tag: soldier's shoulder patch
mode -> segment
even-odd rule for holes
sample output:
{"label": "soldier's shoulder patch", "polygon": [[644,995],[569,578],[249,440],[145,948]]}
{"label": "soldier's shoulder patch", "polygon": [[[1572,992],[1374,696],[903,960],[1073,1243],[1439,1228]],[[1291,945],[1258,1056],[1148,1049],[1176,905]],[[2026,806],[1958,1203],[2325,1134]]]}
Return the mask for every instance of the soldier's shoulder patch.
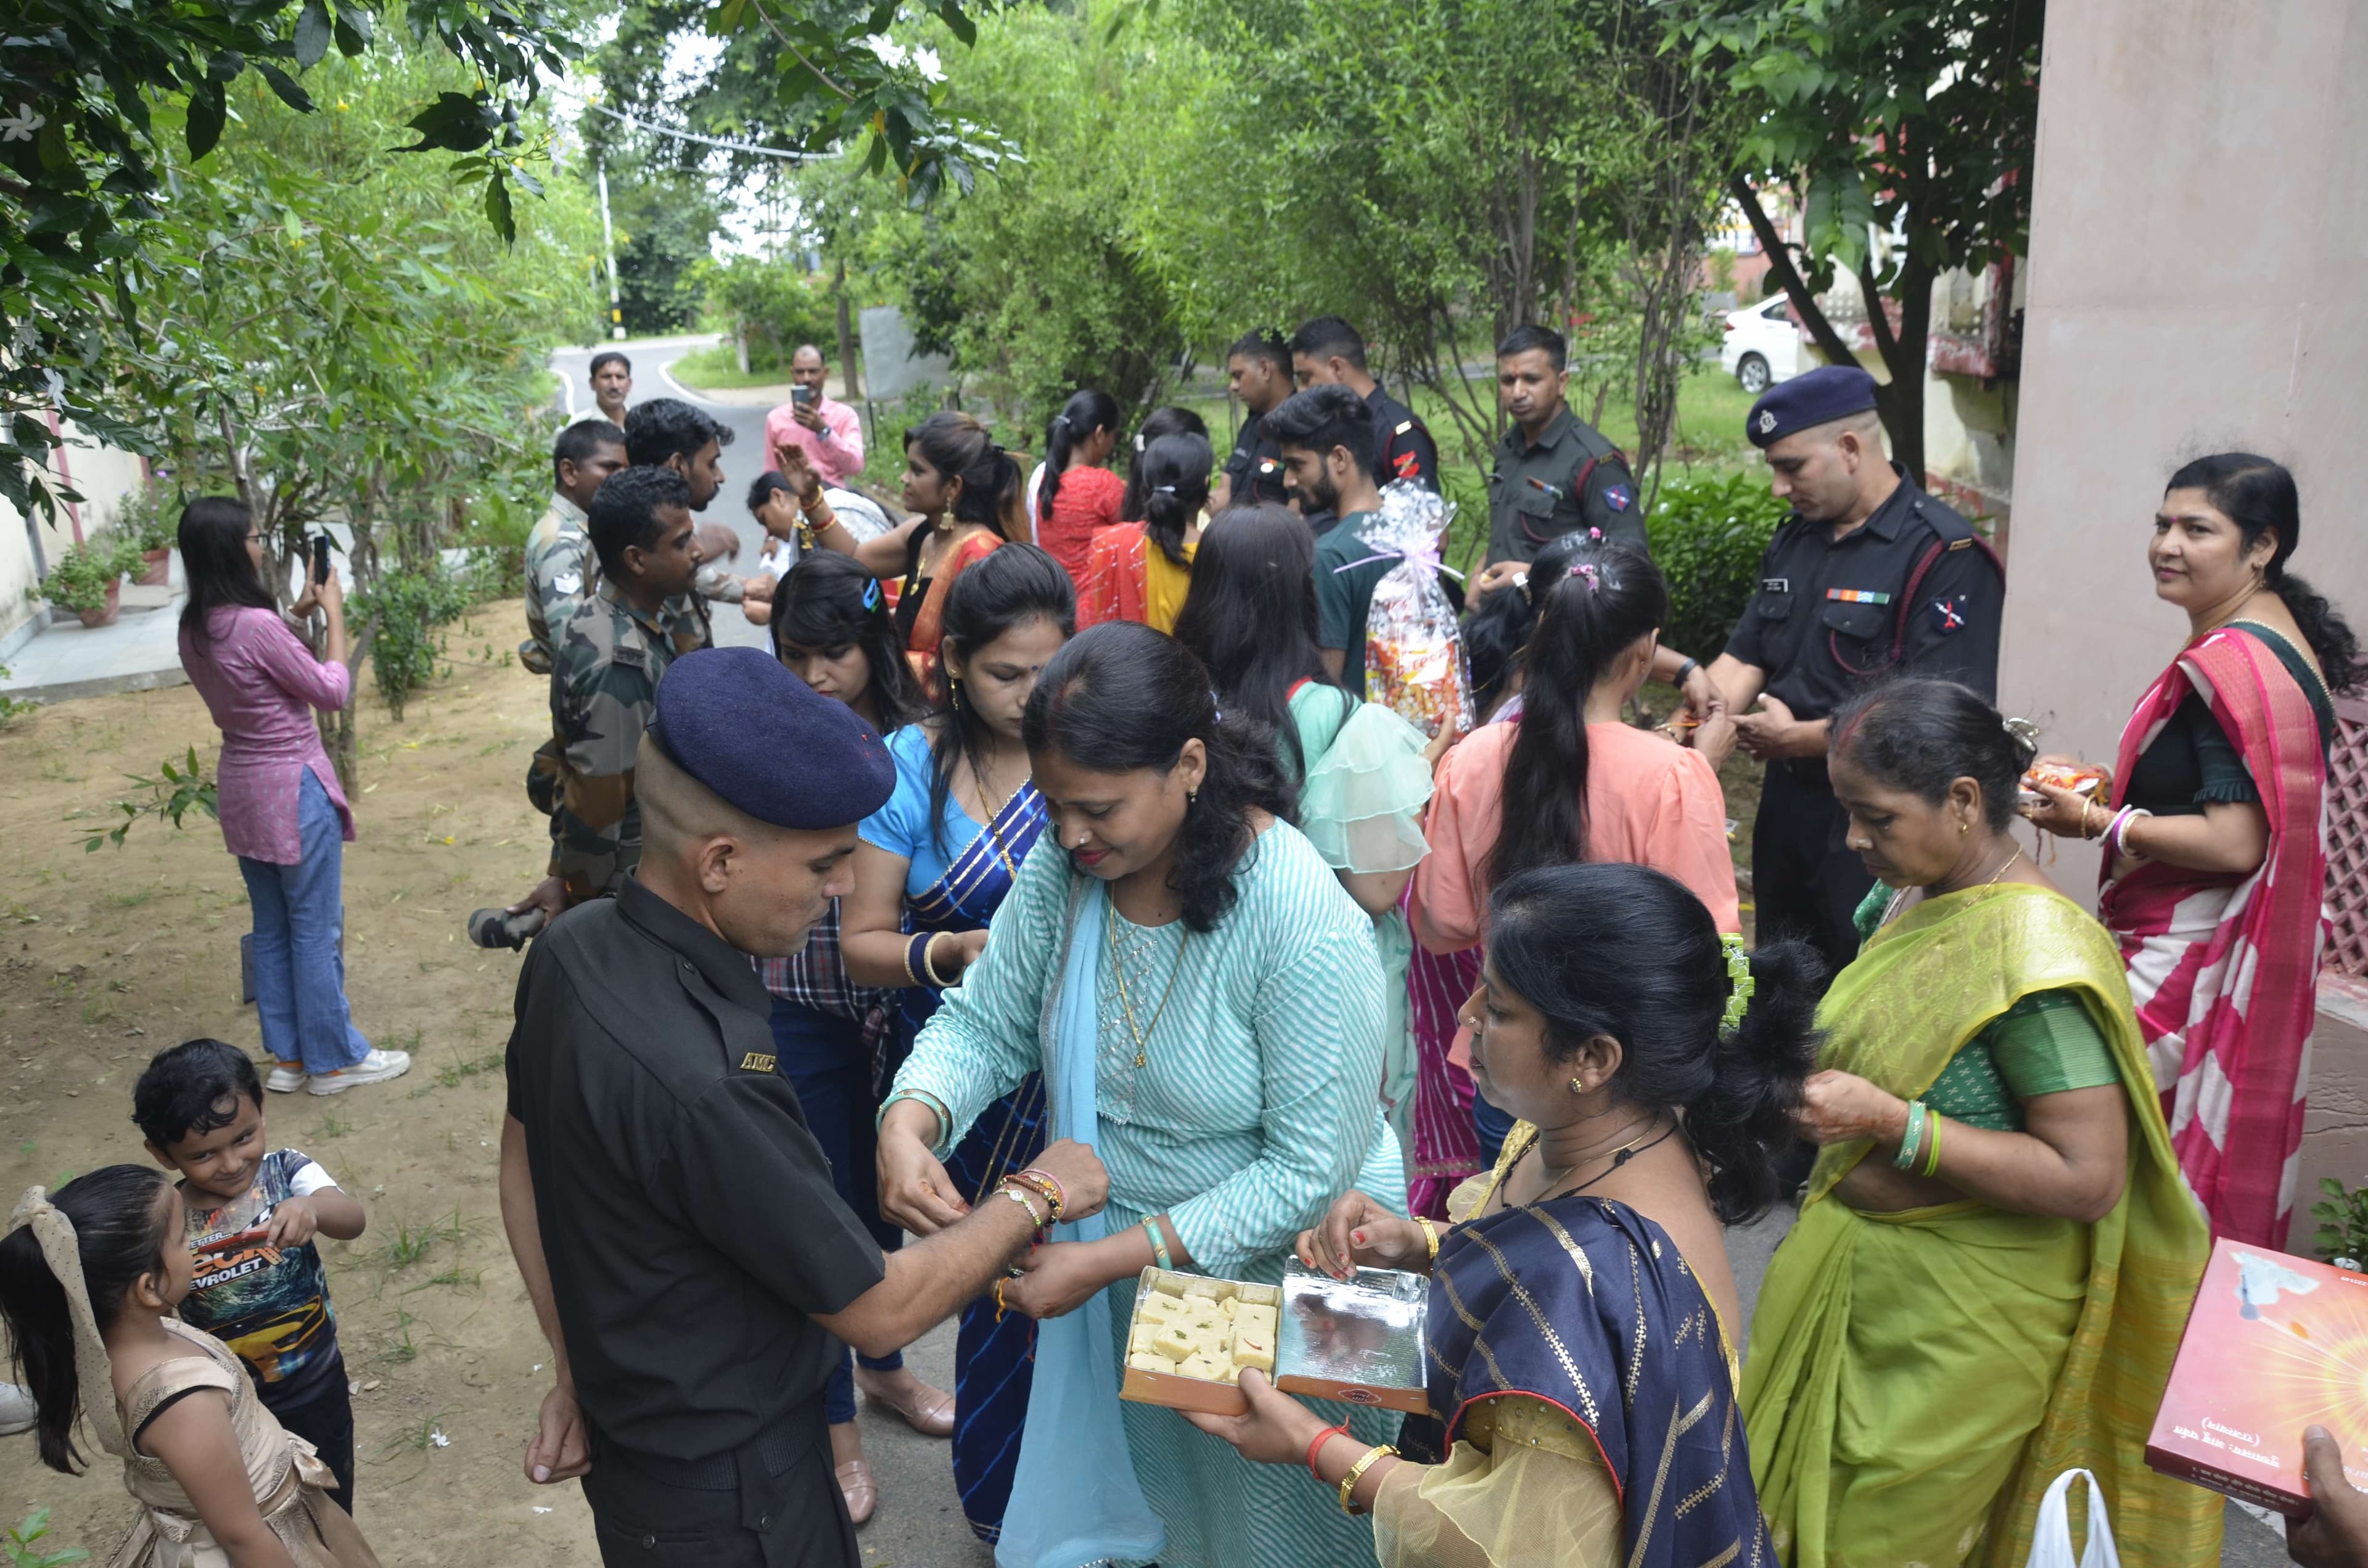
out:
{"label": "soldier's shoulder patch", "polygon": [[777,1072],[777,1058],[775,1054],[750,1051],[744,1054],[739,1064],[740,1070],[744,1072],[773,1074]]}
{"label": "soldier's shoulder patch", "polygon": [[1415,429],[1415,423],[1411,418],[1398,424],[1393,432],[1393,436],[1404,436]]}
{"label": "soldier's shoulder patch", "polygon": [[637,643],[621,642],[613,650],[612,663],[638,669],[646,669],[649,657],[647,651]]}
{"label": "soldier's shoulder patch", "polygon": [[1628,484],[1616,483],[1607,487],[1601,494],[1606,506],[1615,511],[1626,511],[1634,502],[1634,492]]}
{"label": "soldier's shoulder patch", "polygon": [[558,574],[552,579],[552,589],[561,596],[574,597],[579,595],[582,589],[582,578],[580,573],[570,571]]}

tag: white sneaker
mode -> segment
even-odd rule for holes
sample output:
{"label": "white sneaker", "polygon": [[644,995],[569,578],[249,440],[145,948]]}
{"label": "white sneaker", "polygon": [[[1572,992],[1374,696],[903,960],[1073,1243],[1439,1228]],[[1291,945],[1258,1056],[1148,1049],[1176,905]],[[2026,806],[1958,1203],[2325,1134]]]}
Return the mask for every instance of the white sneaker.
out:
{"label": "white sneaker", "polygon": [[291,1093],[304,1086],[307,1080],[307,1074],[301,1062],[290,1063],[277,1063],[272,1067],[266,1080],[266,1088],[272,1093],[281,1094]]}
{"label": "white sneaker", "polygon": [[37,1424],[38,1409],[30,1392],[27,1388],[11,1383],[0,1382],[0,1436],[15,1435],[30,1429]]}
{"label": "white sneaker", "polygon": [[401,1076],[409,1071],[413,1061],[407,1052],[372,1048],[362,1060],[335,1073],[311,1074],[306,1084],[307,1092],[315,1096],[336,1095],[351,1087],[386,1082]]}

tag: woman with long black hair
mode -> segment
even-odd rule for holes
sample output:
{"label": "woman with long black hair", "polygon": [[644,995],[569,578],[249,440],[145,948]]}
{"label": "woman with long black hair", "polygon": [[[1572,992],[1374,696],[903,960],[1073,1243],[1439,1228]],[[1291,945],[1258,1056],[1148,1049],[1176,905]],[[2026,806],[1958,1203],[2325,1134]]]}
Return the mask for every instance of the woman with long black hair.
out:
{"label": "woman with long black hair", "polygon": [[[1267,725],[1216,703],[1206,668],[1178,642],[1133,623],[1112,622],[1080,634],[1046,668],[1027,707],[1024,733],[1054,836],[1024,862],[984,956],[922,1033],[890,1096],[880,1131],[882,1210],[921,1233],[960,1218],[943,1156],[989,1102],[1041,1070],[1053,1133],[1084,1129],[1112,1175],[1110,1210],[1060,1230],[997,1294],[1004,1309],[1040,1318],[1030,1409],[1003,1540],[1008,1550],[1066,1541],[1073,1560],[1164,1561],[1258,1567],[1349,1562],[1371,1545],[1365,1528],[1301,1481],[1252,1467],[1165,1409],[1118,1402],[1115,1379],[1139,1271],[1155,1263],[1230,1278],[1278,1281],[1293,1238],[1352,1185],[1399,1210],[1404,1176],[1375,1103],[1382,1062],[1383,983],[1370,920],[1292,821],[1295,797]],[[1395,1433],[1395,1414],[1335,1406],[1331,1415],[1376,1443]]]}
{"label": "woman with long black hair", "polygon": [[408,1053],[373,1048],[352,1024],[343,983],[341,846],[356,836],[352,815],[312,714],[343,710],[353,695],[340,584],[335,573],[308,585],[290,608],[299,617],[318,607],[326,622],[325,657],[317,659],[284,621],[263,575],[267,547],[242,502],[207,496],[188,504],[176,537],[189,588],[178,631],[181,664],[223,735],[217,765],[218,812],[226,846],[238,859],[253,912],[252,970],[262,1039],[276,1062],[266,1083],[269,1090],[329,1095],[400,1076],[411,1066]]}
{"label": "woman with long black hair", "polygon": [[[856,983],[894,989],[898,1016],[888,1071],[939,1007],[940,993],[961,982],[987,944],[988,927],[1045,824],[1044,801],[1032,782],[1021,717],[1040,673],[1075,631],[1075,597],[1066,574],[1040,548],[1015,544],[996,551],[964,574],[947,597],[942,664],[944,701],[887,738],[898,781],[890,801],[860,825],[853,887],[844,904],[846,966]],[[1020,1425],[1029,1405],[1034,1324],[985,1302],[965,1311],[957,1337],[953,1469],[965,1517],[982,1540],[996,1540],[1012,1482]],[[1031,1076],[986,1108],[948,1165],[960,1202],[983,1201],[1008,1172],[1024,1168],[1044,1144],[1042,1084]]]}
{"label": "woman with long black hair", "polygon": [[1130,463],[1120,515],[1121,522],[1144,521],[1150,486],[1138,460],[1152,441],[1167,436],[1190,435],[1210,441],[1210,430],[1201,416],[1191,409],[1177,405],[1164,405],[1147,414],[1133,436]]}
{"label": "woman with long black hair", "polygon": [[1093,537],[1088,565],[1080,581],[1080,626],[1089,626],[1114,619],[1136,621],[1166,632],[1174,627],[1190,585],[1192,565],[1210,494],[1213,456],[1206,437],[1181,433],[1154,439],[1138,454],[1133,469],[1145,487],[1143,520],[1100,528]]}
{"label": "woman with long black hair", "polygon": [[1083,584],[1095,531],[1118,523],[1125,484],[1107,465],[1120,439],[1121,413],[1115,401],[1106,393],[1089,387],[1075,393],[1047,426],[1044,464],[1030,513],[1038,542],[1063,566],[1076,584]]}
{"label": "woman with long black hair", "polygon": [[1315,544],[1303,519],[1281,506],[1251,504],[1227,510],[1203,534],[1189,596],[1174,633],[1209,668],[1222,707],[1248,715],[1275,733],[1289,777],[1298,786],[1299,826],[1373,923],[1389,1010],[1381,1097],[1415,1176],[1417,1064],[1406,1017],[1406,979],[1413,946],[1399,903],[1426,848],[1420,819],[1432,791],[1431,766],[1422,734],[1390,709],[1350,694],[1326,672],[1315,640],[1317,613],[1311,575]]}
{"label": "woman with long black hair", "polygon": [[[1648,557],[1626,546],[1589,541],[1572,547],[1565,574],[1536,594],[1536,619],[1525,657],[1519,718],[1484,726],[1450,752],[1440,769],[1426,833],[1434,852],[1417,871],[1410,908],[1415,937],[1432,952],[1453,952],[1485,944],[1488,889],[1522,870],[1577,860],[1624,861],[1655,867],[1688,885],[1725,931],[1741,929],[1722,788],[1704,755],[1624,722],[1622,711],[1650,674],[1668,606],[1666,585]],[[1474,1102],[1485,1155],[1506,1127],[1482,1097]],[[1460,1062],[1467,1056],[1468,1030],[1450,1054]]]}

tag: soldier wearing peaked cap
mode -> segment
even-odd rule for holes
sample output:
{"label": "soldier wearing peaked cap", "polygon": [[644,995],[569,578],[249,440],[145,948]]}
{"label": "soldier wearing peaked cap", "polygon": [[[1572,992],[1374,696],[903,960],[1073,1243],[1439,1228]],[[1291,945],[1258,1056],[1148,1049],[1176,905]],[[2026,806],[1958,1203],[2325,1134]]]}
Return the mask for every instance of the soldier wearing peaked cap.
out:
{"label": "soldier wearing peaked cap", "polygon": [[[856,1537],[832,1469],[823,1392],[845,1342],[873,1355],[902,1346],[984,1290],[1030,1244],[1047,1206],[1041,1197],[986,1202],[949,1229],[886,1256],[834,1190],[830,1170],[774,1051],[767,994],[748,959],[793,955],[846,883],[859,821],[889,799],[895,773],[882,741],[859,717],[752,648],[687,653],[660,684],[634,759],[643,849],[615,896],[569,912],[531,947],[519,980],[502,1146],[501,1200],[508,1239],[553,1354],[556,1378],[526,1454],[529,1478],[546,1483],[582,1474],[604,1562],[722,1568],[853,1568]],[[1038,1159],[1064,1191],[1069,1218],[1098,1210],[1108,1184],[1090,1150],[1064,1142]]]}
{"label": "soldier wearing peaked cap", "polygon": [[1988,699],[1994,698],[2004,576],[2001,562],[1971,524],[1884,457],[1873,377],[1855,366],[1824,366],[1764,392],[1748,415],[1747,434],[1770,464],[1773,493],[1794,509],[1766,549],[1756,590],[1710,676],[1725,697],[1740,744],[1768,765],[1751,846],[1758,932],[1811,938],[1838,971],[1860,945],[1852,916],[1874,881],[1846,843],[1849,823],[1827,779],[1827,716],[1859,686],[1896,672],[1959,681]]}

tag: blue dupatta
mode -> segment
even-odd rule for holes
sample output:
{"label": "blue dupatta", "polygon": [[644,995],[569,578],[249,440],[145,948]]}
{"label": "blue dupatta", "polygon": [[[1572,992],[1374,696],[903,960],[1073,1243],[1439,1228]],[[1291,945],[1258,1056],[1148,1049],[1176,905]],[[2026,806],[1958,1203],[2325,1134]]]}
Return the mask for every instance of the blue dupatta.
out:
{"label": "blue dupatta", "polygon": [[[997,1568],[1084,1568],[1090,1563],[1156,1561],[1166,1546],[1166,1533],[1137,1483],[1120,1409],[1109,1292],[1098,1291],[1075,1312],[1038,1323],[1033,1380],[1017,1471],[996,1552]],[[1077,898],[1045,1054],[1051,1136],[1097,1144],[1098,976],[1108,895],[1101,882],[1087,878]],[[1107,1233],[1099,1213],[1055,1228],[1059,1242],[1091,1242]]]}
{"label": "blue dupatta", "polygon": [[1456,1226],[1444,1239],[1434,1266],[1429,1318],[1429,1403],[1445,1416],[1451,1443],[1477,1403],[1518,1394],[1545,1400],[1582,1424],[1594,1437],[1621,1499],[1630,1568],[1688,1568],[1713,1561],[1750,1568],[1778,1561],[1756,1496],[1729,1359],[1711,1301],[1664,1230],[1622,1203],[1569,1195],[1537,1206],[1511,1208]]}

